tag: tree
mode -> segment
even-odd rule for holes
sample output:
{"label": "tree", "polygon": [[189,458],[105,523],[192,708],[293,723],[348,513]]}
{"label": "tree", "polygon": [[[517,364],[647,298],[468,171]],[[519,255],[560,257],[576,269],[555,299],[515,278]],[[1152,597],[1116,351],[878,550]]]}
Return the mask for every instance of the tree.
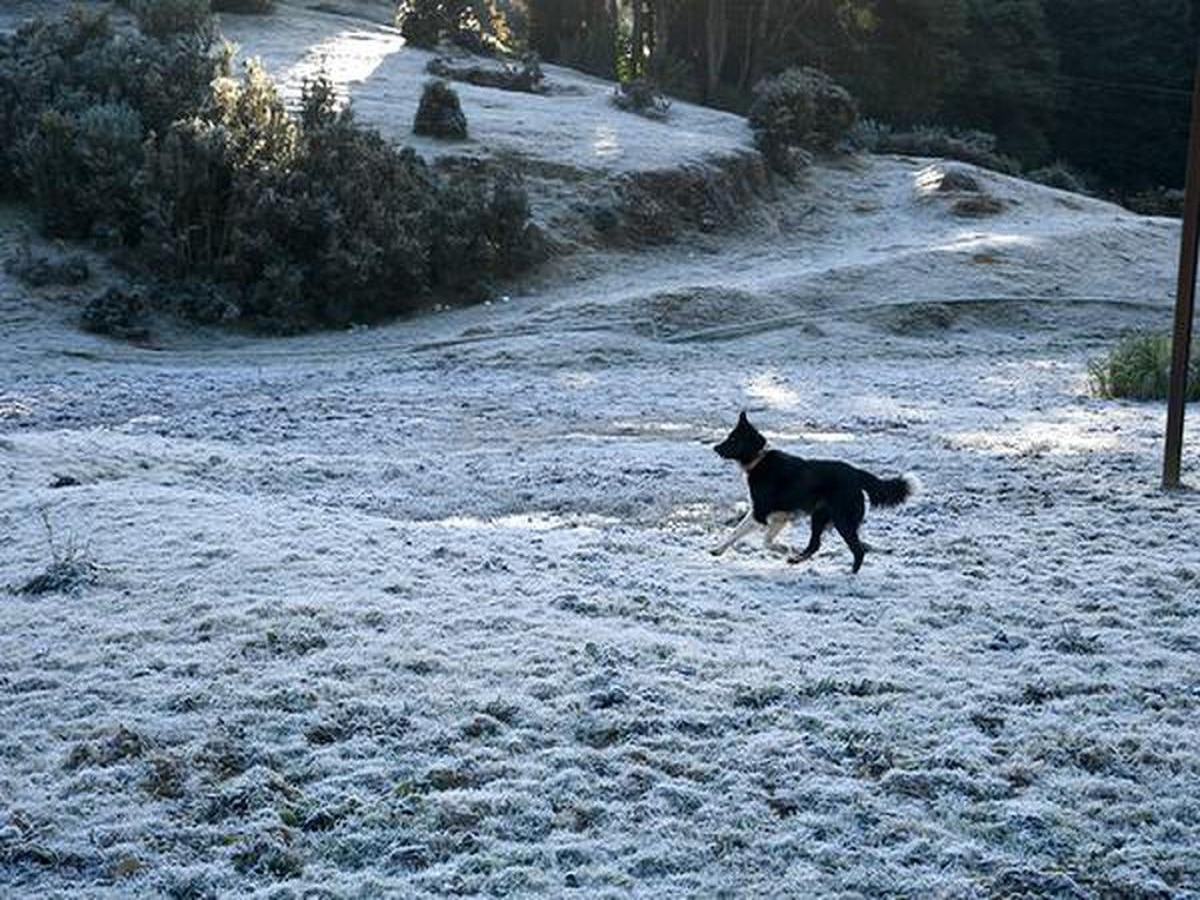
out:
{"label": "tree", "polygon": [[1186,161],[1191,87],[1196,61],[1196,18],[1187,0],[1113,0],[1100,4],[1079,0],[1057,0],[1047,6],[1049,25],[1060,52],[1063,92],[1052,134],[1057,153],[1109,182],[1130,189],[1182,184]]}
{"label": "tree", "polygon": [[954,123],[979,128],[999,135],[1001,148],[1029,165],[1044,161],[1050,153],[1050,139],[1058,97],[1058,57],[1040,0],[968,0],[968,30],[962,45],[962,57],[966,64],[965,76],[951,97],[946,110]]}

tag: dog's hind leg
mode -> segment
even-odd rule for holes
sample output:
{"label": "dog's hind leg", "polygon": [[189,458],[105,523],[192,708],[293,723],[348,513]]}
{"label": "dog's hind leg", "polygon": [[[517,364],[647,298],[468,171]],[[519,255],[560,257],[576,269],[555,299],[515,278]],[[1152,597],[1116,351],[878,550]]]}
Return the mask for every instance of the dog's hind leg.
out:
{"label": "dog's hind leg", "polygon": [[[866,549],[859,537],[858,530],[862,520],[862,513],[855,515],[853,509],[844,509],[835,513],[833,521],[836,528],[854,556],[854,561],[852,571],[857,574],[861,568],[866,553]],[[861,508],[861,498],[858,504]]]}
{"label": "dog's hind leg", "polygon": [[826,508],[819,507],[811,514],[811,534],[809,542],[803,551],[792,554],[787,561],[794,564],[806,561],[814,555],[820,548],[822,536],[830,521],[830,517]]}
{"label": "dog's hind leg", "polygon": [[709,551],[714,556],[719,556],[723,554],[736,543],[752,531],[758,524],[754,518],[752,509],[736,527],[733,533],[723,542]]}

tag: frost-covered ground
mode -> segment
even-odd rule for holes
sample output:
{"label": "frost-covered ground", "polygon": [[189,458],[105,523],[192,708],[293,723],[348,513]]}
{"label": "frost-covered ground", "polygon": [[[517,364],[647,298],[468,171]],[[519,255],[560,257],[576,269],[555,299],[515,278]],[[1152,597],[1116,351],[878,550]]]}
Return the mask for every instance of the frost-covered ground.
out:
{"label": "frost-covered ground", "polygon": [[[1200,896],[1200,500],[1158,491],[1162,409],[1089,398],[1085,364],[1125,329],[1168,325],[1176,225],[986,173],[975,173],[1008,206],[996,217],[963,220],[926,189],[929,161],[879,158],[822,166],[766,207],[759,225],[637,254],[600,253],[562,259],[492,303],[379,328],[275,341],[161,330],[150,349],[104,341],[75,331],[76,300],[0,280],[0,863],[0,895],[19,897],[214,896],[419,897],[474,893],[551,897]],[[738,519],[744,500],[738,477],[707,449],[744,406],[781,447],[923,477],[928,492],[911,505],[867,518],[873,552],[857,578],[835,536],[811,564],[790,568],[751,541],[719,561],[704,552]],[[72,594],[19,595],[14,589],[50,564],[43,511],[61,554],[73,541],[99,568],[99,581]],[[12,252],[22,221],[0,212],[0,256]],[[1200,471],[1194,440],[1184,466]]]}

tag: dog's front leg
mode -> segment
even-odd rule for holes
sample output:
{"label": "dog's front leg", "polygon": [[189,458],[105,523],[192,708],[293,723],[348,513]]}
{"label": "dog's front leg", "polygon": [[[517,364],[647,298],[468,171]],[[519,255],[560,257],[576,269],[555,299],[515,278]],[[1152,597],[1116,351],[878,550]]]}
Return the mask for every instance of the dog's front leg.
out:
{"label": "dog's front leg", "polygon": [[791,553],[791,549],[784,545],[777,543],[778,536],[791,521],[791,517],[785,513],[772,513],[767,520],[767,528],[765,536],[765,547],[770,552],[785,556]]}
{"label": "dog's front leg", "polygon": [[757,527],[757,523],[754,518],[752,509],[736,527],[734,531],[727,539],[717,546],[711,549],[710,552],[713,556],[720,556]]}

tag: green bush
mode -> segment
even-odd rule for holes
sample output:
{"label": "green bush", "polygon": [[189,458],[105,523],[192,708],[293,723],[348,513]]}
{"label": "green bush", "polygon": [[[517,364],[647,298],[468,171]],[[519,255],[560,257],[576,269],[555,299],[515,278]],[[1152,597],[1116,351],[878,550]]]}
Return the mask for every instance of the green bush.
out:
{"label": "green bush", "polygon": [[[1090,385],[1094,393],[1104,398],[1125,398],[1139,400],[1161,400],[1167,397],[1172,356],[1172,342],[1169,336],[1150,334],[1140,334],[1125,337],[1102,359],[1089,364]],[[1200,399],[1200,357],[1193,356],[1189,370],[1186,396],[1189,401]]]}
{"label": "green bush", "polygon": [[402,0],[397,5],[396,18],[406,42],[418,47],[429,49],[435,47],[440,40],[453,34],[459,29],[460,24],[470,5],[469,0]]}
{"label": "green bush", "polygon": [[144,132],[162,132],[173,121],[197,114],[210,97],[212,80],[227,68],[228,54],[215,51],[215,36],[210,32],[196,32],[160,40],[137,34],[115,32],[106,14],[75,7],[62,17],[30,22],[13,34],[0,37],[0,169],[1,187],[8,194],[25,195],[32,190],[28,148],[48,111],[71,120],[93,107],[125,105],[140,117]]}
{"label": "green bush", "polygon": [[225,279],[232,262],[234,213],[255,179],[262,178],[270,182],[270,176],[291,166],[299,152],[300,128],[288,115],[274,86],[259,63],[248,62],[242,81],[227,77],[216,80],[204,115],[176,122],[149,151],[141,180],[145,222],[142,251],[154,268],[165,269],[177,277],[197,276]]}
{"label": "green bush", "polygon": [[1078,172],[1065,162],[1058,161],[1053,164],[1036,169],[1028,173],[1028,179],[1061,190],[1082,194],[1089,194],[1085,178]]}
{"label": "green bush", "polygon": [[1183,189],[1159,187],[1130,193],[1117,193],[1111,198],[1133,212],[1145,215],[1182,218],[1183,214],[1185,196]]}
{"label": "green bush", "polygon": [[378,320],[413,310],[435,289],[475,299],[492,275],[517,271],[539,258],[537,232],[529,227],[529,201],[520,181],[500,179],[487,191],[487,179],[460,177],[446,183],[410,149],[396,149],[376,132],[358,126],[349,111],[336,112],[333,88],[323,76],[303,86],[300,122],[286,118],[270,80],[253,66],[240,82],[218,83],[209,117],[176,123],[148,156],[143,180],[148,223],[141,252],[152,269],[216,286],[230,299],[226,306],[199,290],[197,311],[226,321],[233,315],[263,330],[293,332],[316,326]]}
{"label": "green bush", "polygon": [[235,155],[229,135],[224,127],[200,117],[176,122],[147,152],[141,178],[144,224],[139,251],[147,267],[165,277],[215,276],[229,246],[230,208],[234,201]]}
{"label": "green bush", "polygon": [[171,35],[201,32],[211,28],[211,9],[210,0],[132,0],[131,6],[140,29],[144,34],[159,38]]}
{"label": "green bush", "polygon": [[794,168],[793,150],[828,150],[833,148],[845,137],[857,120],[856,104],[849,93],[823,72],[810,68],[791,68],[778,75],[763,80],[754,88],[755,98],[747,115],[755,136],[756,144],[775,168],[787,172]]}
{"label": "green bush", "polygon": [[274,10],[274,0],[212,0],[211,4],[213,12],[226,12],[246,14],[267,14]]}
{"label": "green bush", "polygon": [[420,99],[413,126],[413,133],[444,139],[465,139],[467,135],[467,121],[461,107],[457,93],[445,81],[434,79],[426,82]]}
{"label": "green bush", "polygon": [[[444,232],[436,226],[442,184],[413,150],[396,150],[376,132],[358,127],[349,116],[341,116],[334,123],[305,135],[304,151],[292,171],[245,185],[234,227],[231,276],[243,287],[246,314],[260,323],[289,330],[319,324],[342,325],[357,321],[373,321],[413,309],[434,285],[430,245]],[[257,285],[258,271],[267,273]]]}
{"label": "green bush", "polygon": [[848,137],[853,146],[869,152],[952,159],[970,163],[1005,174],[1016,175],[1021,174],[1021,165],[1017,160],[997,152],[997,137],[984,131],[948,129],[940,126],[920,126],[898,131],[883,123],[867,119],[859,122],[851,131]]}
{"label": "green bush", "polygon": [[114,287],[87,302],[81,314],[80,324],[84,331],[125,340],[138,341],[149,338],[148,309],[141,295],[137,293],[129,293]]}
{"label": "green bush", "polygon": [[[413,310],[434,292],[476,298],[494,275],[513,273],[539,259],[544,251],[519,178],[492,178],[482,166],[447,181],[410,149],[398,149],[339,109],[333,85],[324,76],[303,85],[299,117],[289,115],[272,81],[257,63],[249,63],[241,79],[228,77],[228,56],[213,52],[213,35],[201,31],[158,38],[113,31],[106,18],[77,10],[62,19],[34,24],[0,40],[0,123],[5,139],[0,154],[17,169],[10,187],[33,200],[50,234],[101,238],[121,251],[124,261],[165,285],[151,296],[171,298],[176,312],[207,323],[245,322],[274,332],[375,320]],[[125,307],[110,298],[97,302],[86,320],[133,335],[141,325],[123,321]]]}
{"label": "green bush", "polygon": [[140,116],[123,102],[93,105],[79,113],[44,112],[24,150],[24,168],[28,172],[33,198],[42,218],[43,230],[51,236],[76,238],[99,237],[111,246],[129,242],[136,237],[139,217],[135,181],[142,162],[143,129]]}
{"label": "green bush", "polygon": [[238,170],[254,173],[285,168],[292,163],[299,151],[300,130],[298,124],[288,113],[274,83],[258,60],[250,60],[245,65],[242,80],[229,77],[217,79],[213,85],[211,101],[206,112],[207,118],[225,129]]}
{"label": "green bush", "polygon": [[512,34],[510,30],[507,13],[496,0],[399,0],[396,5],[395,19],[407,43],[430,50],[443,40],[447,40],[473,53],[484,54],[511,50]]}

